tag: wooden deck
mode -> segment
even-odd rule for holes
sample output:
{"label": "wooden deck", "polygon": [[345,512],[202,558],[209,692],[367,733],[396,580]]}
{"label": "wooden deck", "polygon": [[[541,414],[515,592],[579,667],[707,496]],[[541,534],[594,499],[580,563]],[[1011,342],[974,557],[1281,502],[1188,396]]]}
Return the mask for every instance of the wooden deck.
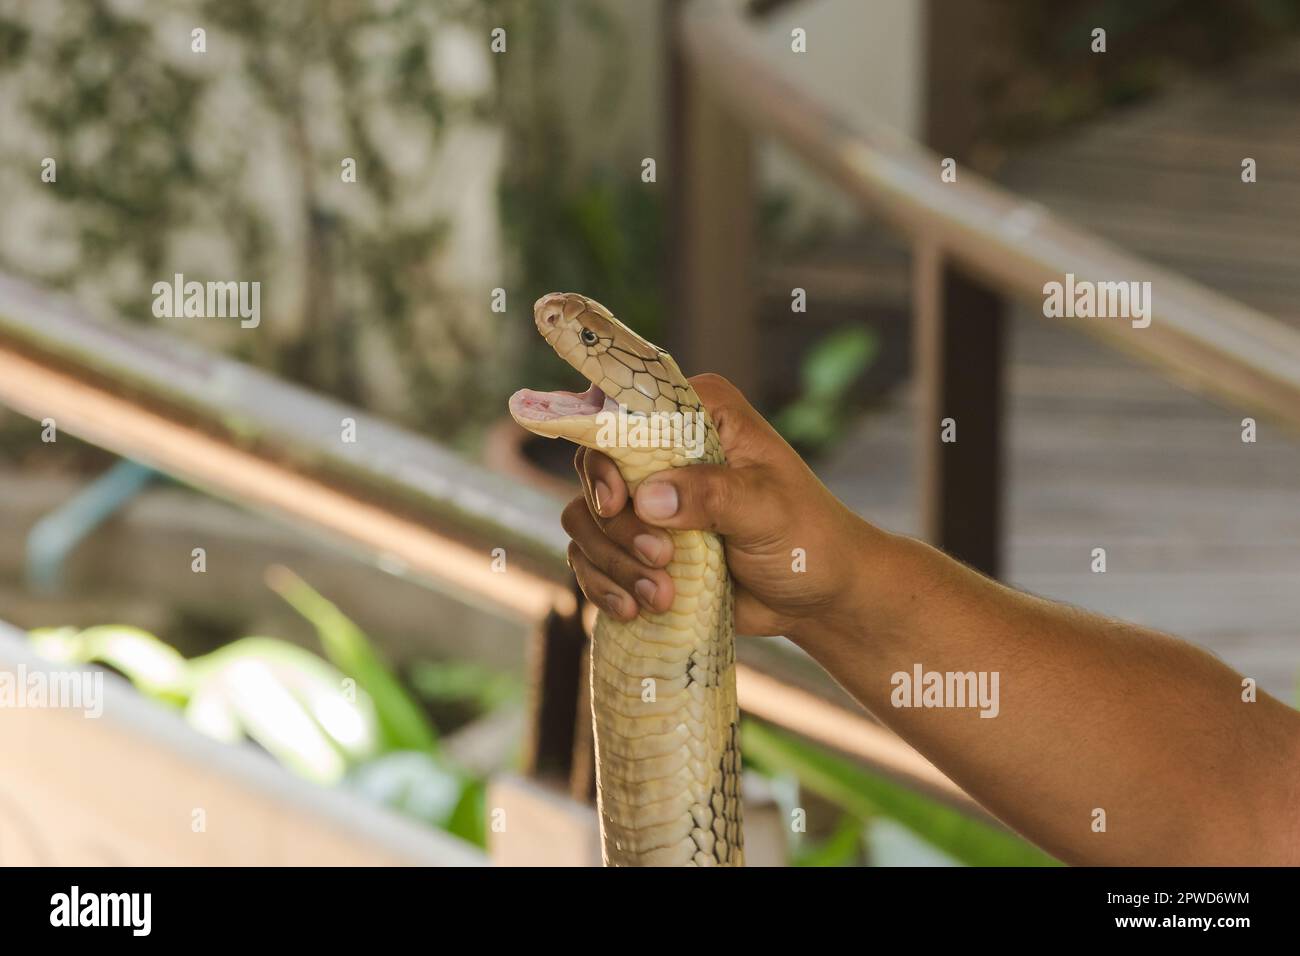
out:
{"label": "wooden deck", "polygon": [[[1242,413],[1205,402],[1061,324],[1022,314],[1013,322],[1008,402],[1007,581],[1041,595],[1172,632],[1204,646],[1287,701],[1295,700],[1300,669],[1300,441],[1262,422],[1255,445],[1240,441]],[[916,533],[918,514],[910,395],[904,386],[877,412],[866,417],[819,471],[832,489],[864,516],[890,529]],[[1091,551],[1106,548],[1107,572],[1091,572]]]}
{"label": "wooden deck", "polygon": [[[1209,77],[1080,129],[1075,135],[1021,155],[1006,164],[996,178],[1010,189],[1038,201],[1077,224],[1159,264],[1175,270],[1245,304],[1300,327],[1300,45],[1291,45],[1219,77]],[[1242,160],[1255,159],[1257,182],[1242,183]]]}

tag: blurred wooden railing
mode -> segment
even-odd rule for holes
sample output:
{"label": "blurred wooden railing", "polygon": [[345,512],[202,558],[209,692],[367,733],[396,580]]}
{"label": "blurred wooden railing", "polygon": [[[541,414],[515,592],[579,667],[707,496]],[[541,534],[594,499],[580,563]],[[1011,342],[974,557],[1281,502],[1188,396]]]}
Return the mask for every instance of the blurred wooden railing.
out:
{"label": "blurred wooden railing", "polygon": [[[756,386],[761,349],[752,294],[755,141],[762,136],[778,142],[843,191],[865,212],[879,215],[911,244],[915,356],[923,527],[929,540],[982,571],[997,575],[1000,566],[1003,326],[1009,304],[1018,300],[1042,315],[1044,284],[1072,274],[1079,280],[1151,282],[1151,326],[1139,329],[1120,319],[1078,319],[1072,325],[1163,370],[1193,390],[1238,406],[1248,414],[1300,427],[1300,331],[1092,236],[961,168],[955,182],[942,182],[940,157],[885,127],[850,120],[822,102],[799,77],[800,54],[777,55],[759,44],[740,3],[719,0],[665,0],[672,190],[674,309],[681,328],[678,360],[685,368],[719,370],[745,388]],[[947,416],[960,420],[960,442],[941,443],[939,422]],[[781,0],[759,0],[748,8],[764,14],[785,5]]]}

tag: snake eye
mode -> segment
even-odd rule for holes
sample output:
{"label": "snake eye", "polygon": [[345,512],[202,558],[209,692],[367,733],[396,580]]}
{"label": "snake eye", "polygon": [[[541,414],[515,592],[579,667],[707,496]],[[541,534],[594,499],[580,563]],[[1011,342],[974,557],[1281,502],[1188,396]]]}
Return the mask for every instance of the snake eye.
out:
{"label": "snake eye", "polygon": [[579,336],[582,343],[588,346],[593,346],[598,342],[599,338],[597,334],[592,329],[583,328]]}

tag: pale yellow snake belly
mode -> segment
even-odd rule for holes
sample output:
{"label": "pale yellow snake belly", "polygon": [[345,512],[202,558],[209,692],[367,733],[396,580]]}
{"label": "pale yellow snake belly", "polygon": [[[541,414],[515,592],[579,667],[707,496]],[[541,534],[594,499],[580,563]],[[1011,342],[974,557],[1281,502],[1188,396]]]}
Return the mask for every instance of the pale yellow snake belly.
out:
{"label": "pale yellow snake belly", "polygon": [[[592,645],[591,702],[596,744],[597,792],[605,865],[742,865],[743,857],[732,587],[720,537],[705,531],[673,531],[674,557],[666,569],[675,586],[672,608],[661,614],[642,611],[628,624],[599,613]],[[697,395],[669,355],[632,332],[599,303],[578,294],[552,293],[535,303],[536,327],[558,354],[592,382],[586,393],[519,391],[510,400],[511,413],[522,426],[539,435],[564,438],[603,452],[615,461],[631,491],[657,470],[725,461],[716,431]]]}

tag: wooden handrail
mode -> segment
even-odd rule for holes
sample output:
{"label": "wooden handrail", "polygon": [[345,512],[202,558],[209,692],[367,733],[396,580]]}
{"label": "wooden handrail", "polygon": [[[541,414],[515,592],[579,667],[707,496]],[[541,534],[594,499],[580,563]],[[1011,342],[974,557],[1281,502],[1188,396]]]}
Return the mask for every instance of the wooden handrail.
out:
{"label": "wooden handrail", "polygon": [[1148,328],[1135,328],[1122,319],[1068,319],[1076,328],[1160,368],[1193,390],[1300,429],[1300,331],[1066,223],[1036,203],[1025,201],[962,168],[955,183],[941,182],[939,157],[887,127],[850,120],[823,103],[788,69],[779,68],[737,11],[719,0],[683,0],[677,38],[694,79],[749,131],[776,139],[845,191],[865,209],[882,215],[915,243],[926,244],[990,288],[1042,310],[1045,284],[1072,274],[1079,280],[1151,282],[1153,318]]}
{"label": "wooden handrail", "polygon": [[[0,274],[0,400],[36,420],[53,419],[59,429],[251,507],[268,509],[360,547],[426,582],[448,587],[460,597],[527,620],[537,620],[554,607],[572,608],[565,538],[558,521],[561,502],[473,465],[451,451],[396,426],[284,382],[251,367],[202,350],[164,332],[94,320],[72,301]],[[492,570],[492,549],[505,549],[505,573]],[[343,423],[353,421],[356,441],[343,441]]]}

